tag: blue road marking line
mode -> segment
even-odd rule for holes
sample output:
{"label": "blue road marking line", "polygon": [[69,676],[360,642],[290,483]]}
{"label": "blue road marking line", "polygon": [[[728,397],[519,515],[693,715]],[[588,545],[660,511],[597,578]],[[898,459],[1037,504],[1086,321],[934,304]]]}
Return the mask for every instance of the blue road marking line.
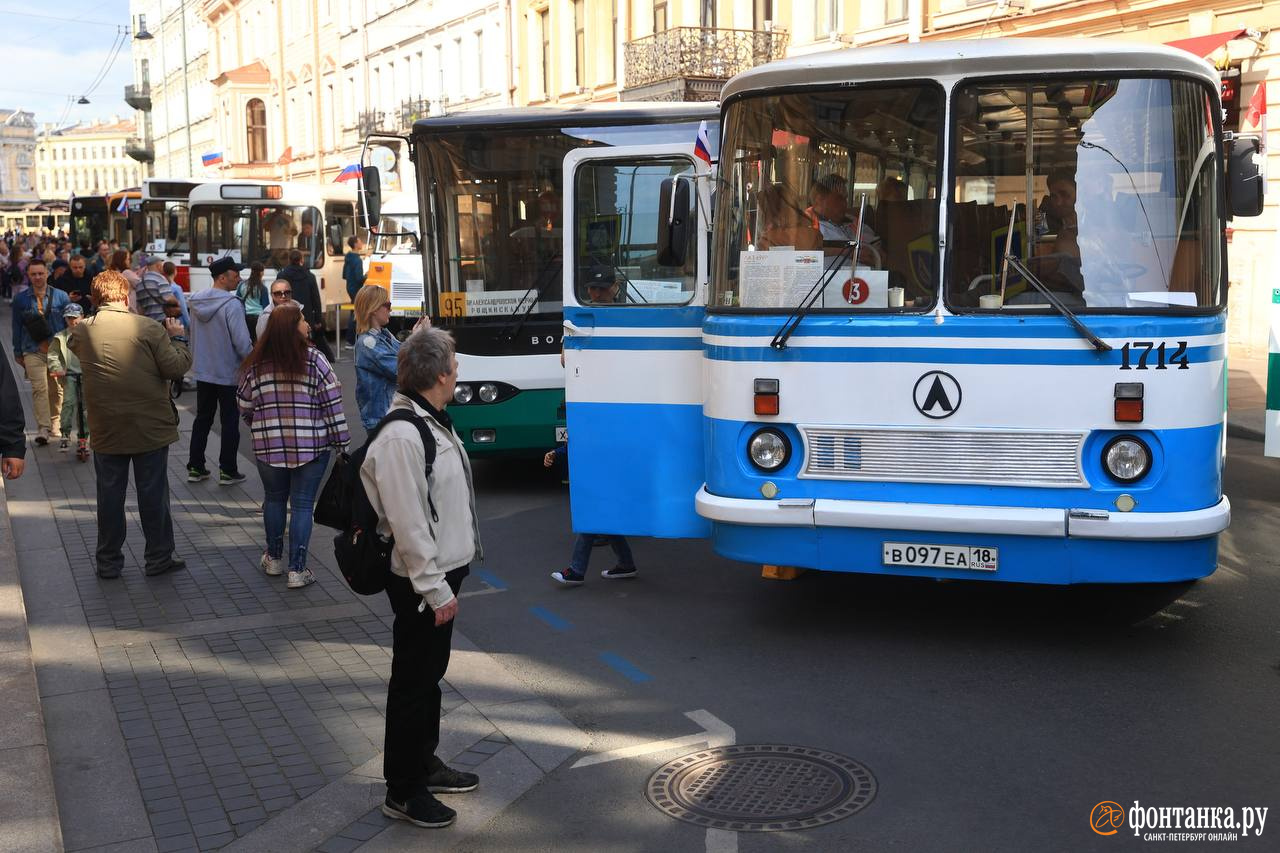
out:
{"label": "blue road marking line", "polygon": [[482,570],[473,570],[472,574],[491,587],[495,589],[506,589],[507,585],[498,579],[495,575],[488,571]]}
{"label": "blue road marking line", "polygon": [[651,681],[652,677],[618,654],[610,652],[604,652],[599,655],[599,659],[616,671],[633,682],[640,683]]}
{"label": "blue road marking line", "polygon": [[559,631],[566,631],[572,629],[572,624],[548,610],[541,607],[531,607],[529,612],[552,628]]}

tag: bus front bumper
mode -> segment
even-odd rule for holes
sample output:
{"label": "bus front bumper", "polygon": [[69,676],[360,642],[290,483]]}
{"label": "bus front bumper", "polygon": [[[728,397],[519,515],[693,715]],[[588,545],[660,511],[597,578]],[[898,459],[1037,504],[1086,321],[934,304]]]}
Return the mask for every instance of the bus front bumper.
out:
{"label": "bus front bumper", "polygon": [[1214,536],[1227,528],[1230,522],[1230,503],[1225,496],[1214,506],[1198,510],[1171,512],[1128,512],[1048,508],[968,506],[823,499],[787,499],[773,500],[729,498],[709,494],[703,485],[696,497],[696,513],[713,522],[756,527],[844,528],[1010,536],[1060,537],[1109,540],[1182,541]]}

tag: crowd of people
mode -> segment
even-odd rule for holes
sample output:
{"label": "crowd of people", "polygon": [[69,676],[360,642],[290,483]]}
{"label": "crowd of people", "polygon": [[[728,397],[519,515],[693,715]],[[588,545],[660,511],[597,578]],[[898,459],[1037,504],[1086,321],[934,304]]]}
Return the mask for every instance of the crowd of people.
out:
{"label": "crowd of people", "polygon": [[[238,467],[240,423],[247,423],[263,492],[263,551],[256,565],[268,579],[287,574],[286,587],[297,590],[317,581],[308,561],[314,503],[331,458],[351,445],[340,386],[317,326],[322,308],[314,278],[297,258],[267,285],[260,266],[249,271],[228,257],[211,264],[213,287],[185,298],[162,259],[135,255],[104,242],[88,257],[72,253],[64,240],[0,240],[0,271],[11,302],[14,358],[31,384],[38,448],[57,438],[62,448],[94,462],[97,505],[96,574],[103,582],[119,578],[126,569],[126,493],[131,469],[144,541],[142,573],[150,577],[185,569],[186,561],[177,553],[168,482],[168,450],[179,438],[173,383],[194,378],[196,408],[186,478],[196,483],[212,477],[204,458],[214,419],[221,418],[218,484],[235,485],[247,479]],[[355,288],[357,343],[357,397],[362,423],[375,428],[391,409],[406,409],[429,429],[394,419],[373,434],[359,477],[379,517],[378,534],[395,542],[386,590],[395,614],[385,742],[386,815],[425,827],[448,826],[456,813],[434,795],[472,791],[479,777],[447,767],[437,756],[442,678],[448,665],[457,597],[472,560],[481,554],[473,483],[467,454],[446,412],[458,377],[453,339],[422,320],[403,344],[387,331],[391,304],[386,289],[349,281]],[[27,447],[20,391],[7,360],[0,358],[0,473],[9,480],[23,475]],[[427,433],[434,439],[433,453],[422,443]]]}

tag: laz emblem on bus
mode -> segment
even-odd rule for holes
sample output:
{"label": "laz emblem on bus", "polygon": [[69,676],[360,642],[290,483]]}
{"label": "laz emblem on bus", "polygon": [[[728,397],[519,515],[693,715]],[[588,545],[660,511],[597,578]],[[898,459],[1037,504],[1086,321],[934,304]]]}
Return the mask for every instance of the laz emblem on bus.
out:
{"label": "laz emblem on bus", "polygon": [[1121,348],[1121,370],[1145,370],[1150,369],[1165,370],[1171,365],[1177,365],[1179,370],[1189,369],[1188,341],[1178,341],[1175,347],[1165,342],[1138,341],[1126,342]]}
{"label": "laz emblem on bus", "polygon": [[918,411],[926,417],[933,419],[942,419],[950,416],[958,410],[962,399],[962,392],[958,381],[948,373],[941,371],[930,371],[920,377],[914,387],[913,392],[914,403]]}

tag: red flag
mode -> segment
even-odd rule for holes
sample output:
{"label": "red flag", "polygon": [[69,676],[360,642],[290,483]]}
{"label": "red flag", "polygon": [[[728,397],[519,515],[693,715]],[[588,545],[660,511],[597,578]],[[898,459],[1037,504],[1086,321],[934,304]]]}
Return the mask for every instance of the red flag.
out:
{"label": "red flag", "polygon": [[1266,97],[1266,81],[1262,80],[1257,86],[1249,104],[1245,120],[1246,125],[1261,128],[1267,112]]}
{"label": "red flag", "polygon": [[288,146],[283,152],[277,162],[280,165],[285,165],[291,163],[294,159],[291,146]]}

